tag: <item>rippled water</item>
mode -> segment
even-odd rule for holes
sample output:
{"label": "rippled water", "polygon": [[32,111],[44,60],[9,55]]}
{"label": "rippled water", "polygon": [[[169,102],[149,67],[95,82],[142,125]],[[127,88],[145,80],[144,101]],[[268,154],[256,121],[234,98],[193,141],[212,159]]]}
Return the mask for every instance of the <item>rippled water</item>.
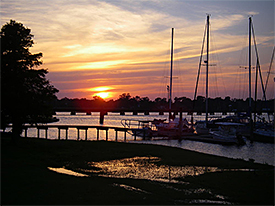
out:
{"label": "rippled water", "polygon": [[[141,137],[136,139],[139,141],[134,141],[134,137],[127,133],[126,134],[127,141],[148,144],[156,144],[187,149],[200,152],[233,158],[239,158],[247,160],[252,159],[259,163],[266,163],[270,165],[275,165],[274,158],[274,144],[246,141],[246,145],[242,146],[233,145],[229,146],[208,143],[196,141],[185,140],[181,141],[173,140],[162,140],[142,141]],[[84,113],[77,113],[76,115],[72,115],[68,112],[60,112],[55,116],[61,121],[48,124],[50,125],[99,125],[99,113],[92,113],[92,115],[87,115]],[[125,115],[119,115],[119,113],[109,113],[105,117],[103,126],[113,126],[122,127],[121,122],[122,119],[143,120],[164,119],[168,119],[168,113],[164,113],[164,115],[160,115],[157,113],[150,113],[150,115],[145,115],[141,113],[134,115],[126,112]],[[58,135],[58,128],[48,128],[48,139],[57,139]],[[97,129],[88,129],[87,133],[88,137],[88,140],[97,140]],[[77,139],[77,129],[71,127],[68,131],[68,139]],[[37,137],[37,129],[28,129],[28,137]],[[108,135],[108,140],[115,141],[115,130],[109,130]],[[118,132],[118,141],[124,141],[124,132]],[[100,131],[100,140],[106,140],[106,135],[105,131]],[[85,139],[85,131],[80,129],[80,139]],[[200,120],[205,117],[202,115],[195,115],[193,120]],[[61,130],[61,139],[65,139],[65,130]],[[183,118],[187,118],[190,122],[190,116],[183,112]],[[41,138],[45,138],[45,131],[41,130],[40,135]],[[223,116],[218,113],[214,116]]]}
{"label": "rippled water", "polygon": [[159,165],[155,164],[161,160],[161,159],[157,157],[134,157],[132,158],[128,158],[97,162],[87,162],[87,167],[91,169],[74,168],[79,172],[72,171],[64,167],[60,168],[56,168],[48,167],[48,169],[59,173],[75,176],[82,177],[87,177],[94,174],[101,176],[107,177],[120,178],[143,179],[154,181],[165,182],[184,183],[177,180],[189,176],[195,176],[210,172],[229,171],[254,171],[251,169],[221,169],[217,167],[195,166],[177,166]]}
{"label": "rippled water", "polygon": [[73,170],[69,170],[64,168],[56,168],[48,167],[49,170],[59,173],[69,175],[80,177],[88,177],[89,175],[84,174],[72,171]]}
{"label": "rippled water", "polygon": [[177,182],[175,179],[184,177],[189,176],[193,176],[203,174],[206,172],[213,172],[218,171],[218,167],[208,167],[190,166],[186,166],[182,167],[178,166],[157,165],[156,162],[161,160],[157,157],[136,157],[132,158],[128,158],[117,160],[106,161],[100,162],[90,162],[88,166],[99,168],[101,169],[95,171],[100,172],[102,176],[113,177],[125,178],[142,179],[152,180],[166,182]]}
{"label": "rippled water", "polygon": [[250,141],[246,140],[246,144],[242,146],[235,145],[225,146],[227,145],[214,144],[196,141],[186,140],[181,141],[175,140],[161,140],[159,141],[139,141],[139,143],[148,144],[154,144],[168,146],[181,148],[205,153],[237,159],[251,160],[255,160],[255,162],[264,164],[275,165],[274,158],[274,144],[268,143],[255,142],[251,143]]}
{"label": "rippled water", "polygon": [[[87,177],[94,175],[105,177],[139,179],[149,180],[154,182],[165,189],[184,194],[187,197],[193,197],[182,200],[174,200],[175,204],[232,204],[232,202],[227,201],[229,197],[214,193],[209,189],[193,187],[191,183],[184,181],[184,177],[200,175],[205,173],[222,171],[220,168],[214,167],[188,166],[175,166],[159,165],[157,164],[161,159],[157,157],[138,157],[119,159],[109,161],[95,162],[87,162],[87,169],[75,168],[77,172],[63,168],[54,168],[48,167],[48,169],[59,173],[81,177]],[[144,194],[152,194],[153,191],[147,191],[143,189],[122,183],[113,183],[112,187],[119,187],[132,192]],[[242,170],[248,171],[244,169],[235,169],[239,171]],[[178,187],[179,185],[183,185],[183,187]],[[199,198],[203,196],[203,200]],[[231,171],[233,169],[227,169]],[[169,184],[163,184],[165,183],[171,183]]]}

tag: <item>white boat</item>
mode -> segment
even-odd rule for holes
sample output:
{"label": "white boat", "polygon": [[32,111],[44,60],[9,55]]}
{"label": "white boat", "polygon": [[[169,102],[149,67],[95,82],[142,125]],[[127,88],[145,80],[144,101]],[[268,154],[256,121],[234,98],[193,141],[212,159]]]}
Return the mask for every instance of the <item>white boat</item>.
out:
{"label": "white boat", "polygon": [[213,135],[213,139],[218,139],[222,141],[231,142],[237,144],[243,144],[245,143],[241,135],[241,134],[238,133],[239,128],[244,126],[244,125],[240,123],[226,122],[217,122],[216,125],[218,125],[218,129],[216,130],[214,130],[210,129],[209,134]]}
{"label": "white boat", "polygon": [[224,122],[215,123],[219,126],[218,129],[209,129],[209,133],[208,134],[193,136],[189,136],[184,138],[184,139],[196,141],[206,142],[219,144],[226,145],[242,145],[246,144],[242,136],[237,132],[239,127],[243,127],[243,124],[237,123]]}

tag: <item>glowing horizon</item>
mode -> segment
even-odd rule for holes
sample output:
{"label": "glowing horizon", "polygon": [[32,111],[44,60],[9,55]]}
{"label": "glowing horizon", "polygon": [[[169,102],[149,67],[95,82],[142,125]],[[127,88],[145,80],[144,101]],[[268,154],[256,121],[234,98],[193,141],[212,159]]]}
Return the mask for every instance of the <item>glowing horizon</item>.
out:
{"label": "glowing horizon", "polygon": [[[167,98],[166,85],[167,87],[170,65],[171,27],[175,28],[174,45],[174,77],[173,97],[185,96],[191,98],[194,92],[206,18],[206,13],[211,13],[210,22],[211,31],[210,46],[210,61],[218,66],[210,68],[210,96],[245,98],[247,87],[245,71],[238,66],[247,66],[247,42],[248,16],[253,14],[253,22],[260,59],[262,74],[265,82],[274,43],[274,2],[270,1],[263,2],[257,1],[240,2],[234,1],[209,1],[205,2],[175,1],[158,1],[154,2],[121,0],[115,1],[103,0],[79,1],[75,2],[62,0],[58,1],[50,0],[46,3],[38,1],[35,4],[13,0],[2,0],[1,4],[2,10],[1,20],[2,26],[11,19],[21,22],[25,26],[31,29],[35,44],[31,49],[32,53],[43,52],[43,68],[47,68],[49,72],[48,77],[52,84],[59,89],[58,98],[84,98],[91,99],[97,94],[107,100],[116,99],[123,93],[129,93],[133,96],[148,97],[153,100],[158,97]],[[267,95],[268,99],[274,98],[274,74],[270,74]],[[203,96],[204,86],[204,67],[202,67],[199,92]],[[105,88],[109,89],[94,92],[93,88]],[[253,75],[253,84],[256,79]],[[255,65],[255,57],[252,64]],[[253,55],[255,56],[254,46]],[[261,95],[259,91],[259,99]]]}

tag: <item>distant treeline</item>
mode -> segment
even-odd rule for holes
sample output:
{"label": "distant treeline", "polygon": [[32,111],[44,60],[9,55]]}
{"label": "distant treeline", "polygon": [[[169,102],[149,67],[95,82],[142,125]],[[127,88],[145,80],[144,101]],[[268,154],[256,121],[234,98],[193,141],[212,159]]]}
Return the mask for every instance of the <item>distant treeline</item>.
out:
{"label": "distant treeline", "polygon": [[[53,106],[56,111],[99,111],[103,110],[110,111],[137,111],[141,110],[154,111],[163,111],[168,110],[168,102],[166,98],[157,98],[153,101],[146,97],[141,97],[137,96],[133,97],[128,93],[124,93],[116,100],[112,100],[106,101],[100,98],[95,96],[93,100],[81,99],[73,99],[65,98],[55,101]],[[249,101],[248,97],[246,100],[240,99],[231,98],[228,96],[224,98],[219,97],[213,98],[208,98],[209,112],[229,112],[231,111],[244,112],[248,111]],[[186,97],[175,97],[172,106],[172,110],[181,110],[187,112],[205,112],[205,97],[199,95],[196,100],[192,100]],[[265,101],[259,100],[256,101],[252,100],[252,112],[274,112],[274,99]]]}

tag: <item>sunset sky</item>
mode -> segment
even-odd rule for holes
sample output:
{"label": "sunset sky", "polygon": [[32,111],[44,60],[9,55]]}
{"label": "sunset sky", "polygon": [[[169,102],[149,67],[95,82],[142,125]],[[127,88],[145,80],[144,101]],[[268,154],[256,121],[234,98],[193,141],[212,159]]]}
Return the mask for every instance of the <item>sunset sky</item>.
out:
{"label": "sunset sky", "polygon": [[[169,83],[171,28],[175,28],[174,45],[174,70],[173,97],[186,97],[193,98],[206,19],[206,14],[210,14],[210,52],[210,63],[217,66],[210,66],[209,89],[210,97],[227,97],[247,99],[248,95],[248,69],[240,68],[240,66],[248,66],[248,17],[252,16],[263,79],[265,84],[274,45],[274,1],[196,1],[174,0],[78,0],[1,0],[1,26],[13,19],[31,29],[36,44],[31,49],[32,53],[43,52],[43,64],[40,68],[47,68],[49,72],[47,77],[55,87],[59,89],[58,98],[82,98],[91,99],[96,95],[106,99],[117,99],[121,93],[128,93],[132,96],[148,97],[152,100],[158,97],[167,98],[166,88]],[[274,98],[274,63],[267,89],[267,99]],[[202,73],[199,86],[199,95],[205,95],[205,67],[202,67]],[[252,81],[254,90],[255,72],[254,68]],[[253,66],[256,60],[253,46]],[[258,98],[262,98],[262,92],[258,92]]]}

